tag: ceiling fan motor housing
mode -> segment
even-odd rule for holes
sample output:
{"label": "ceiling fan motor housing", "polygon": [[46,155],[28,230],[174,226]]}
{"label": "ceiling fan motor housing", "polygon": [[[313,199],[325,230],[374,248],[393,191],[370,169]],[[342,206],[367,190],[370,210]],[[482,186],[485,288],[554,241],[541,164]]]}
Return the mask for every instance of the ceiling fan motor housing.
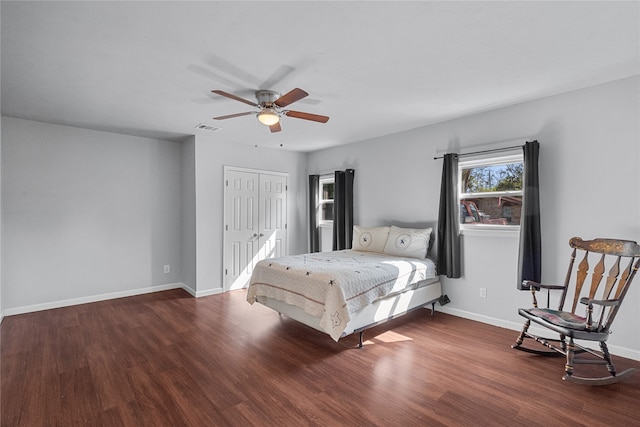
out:
{"label": "ceiling fan motor housing", "polygon": [[260,107],[268,107],[272,106],[277,99],[281,96],[278,92],[267,90],[258,90],[255,94],[258,103]]}

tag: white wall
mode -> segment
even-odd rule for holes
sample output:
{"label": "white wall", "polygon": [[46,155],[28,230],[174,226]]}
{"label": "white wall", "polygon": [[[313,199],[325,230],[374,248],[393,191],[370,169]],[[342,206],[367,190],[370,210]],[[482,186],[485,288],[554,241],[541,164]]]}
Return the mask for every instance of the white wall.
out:
{"label": "white wall", "polygon": [[[5,315],[106,297],[121,296],[179,286],[182,265],[181,232],[181,156],[179,143],[142,138],[3,117],[2,136],[2,171],[3,279]],[[165,264],[172,265],[169,275],[162,272]]]}
{"label": "white wall", "polygon": [[[309,174],[351,166],[355,171],[355,222],[362,225],[386,224],[390,222],[419,223],[437,220],[442,162],[432,158],[448,151],[466,152],[523,143],[530,138],[540,140],[540,173],[543,245],[543,280],[562,283],[569,256],[568,240],[573,236],[625,238],[640,241],[640,169],[637,164],[640,157],[640,77],[636,76],[606,84],[363,142],[310,153],[308,163]],[[444,291],[453,301],[441,310],[509,328],[519,328],[522,322],[517,313],[517,307],[530,305],[530,294],[516,290],[518,238],[514,237],[464,235],[462,239],[464,277],[457,280],[443,279]],[[609,340],[614,353],[640,360],[640,309],[640,279],[630,291],[614,325],[615,332]],[[487,288],[487,299],[479,298],[480,287]]]}
{"label": "white wall", "polygon": [[182,220],[182,282],[190,293],[195,296],[196,292],[196,208],[197,204],[196,195],[195,144],[195,136],[183,141],[181,149],[182,171],[182,183],[181,198]]}
{"label": "white wall", "polygon": [[305,252],[307,247],[306,216],[306,154],[274,149],[269,149],[247,145],[222,142],[220,136],[196,136],[193,149],[190,144],[185,149],[194,150],[195,162],[195,232],[186,229],[184,233],[193,233],[195,240],[195,285],[195,295],[200,296],[222,292],[223,252],[223,238],[224,166],[231,166],[289,173],[288,192],[287,232],[289,253],[294,254]]}

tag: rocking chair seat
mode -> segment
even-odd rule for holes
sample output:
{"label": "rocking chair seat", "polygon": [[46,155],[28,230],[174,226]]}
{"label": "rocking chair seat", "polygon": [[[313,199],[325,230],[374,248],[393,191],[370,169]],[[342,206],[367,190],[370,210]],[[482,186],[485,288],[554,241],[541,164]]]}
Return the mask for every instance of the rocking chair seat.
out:
{"label": "rocking chair seat", "polygon": [[577,339],[586,339],[592,341],[597,341],[606,340],[609,334],[608,330],[598,331],[587,329],[587,319],[574,313],[546,308],[522,308],[518,310],[520,315],[562,335]]}
{"label": "rocking chair seat", "polygon": [[564,328],[583,331],[587,330],[587,318],[568,312],[545,308],[531,308],[529,309],[521,309],[518,311],[524,311],[523,316],[530,318],[540,318],[551,324]]}

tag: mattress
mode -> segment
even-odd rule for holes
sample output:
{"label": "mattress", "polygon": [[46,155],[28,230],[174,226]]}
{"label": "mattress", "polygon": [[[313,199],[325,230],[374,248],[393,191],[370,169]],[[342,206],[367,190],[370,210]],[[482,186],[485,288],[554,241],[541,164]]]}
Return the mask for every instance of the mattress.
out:
{"label": "mattress", "polygon": [[[350,319],[342,333],[341,338],[347,335],[367,329],[403,315],[417,308],[424,307],[430,304],[435,305],[442,294],[441,284],[438,278],[434,278],[388,296],[379,298],[360,310],[350,315]],[[320,326],[320,319],[310,315],[298,307],[290,305],[281,301],[265,297],[256,297],[257,302],[297,321],[322,332],[326,332]]]}
{"label": "mattress", "polygon": [[253,303],[258,298],[280,301],[288,305],[298,307],[301,311],[318,320],[318,328],[326,332],[336,341],[343,335],[353,315],[380,298],[400,293],[407,290],[415,290],[419,283],[424,285],[431,281],[437,281],[435,265],[431,259],[405,258],[370,252],[345,250],[340,251],[306,254],[263,260],[257,264],[252,275],[247,293],[248,302]]}

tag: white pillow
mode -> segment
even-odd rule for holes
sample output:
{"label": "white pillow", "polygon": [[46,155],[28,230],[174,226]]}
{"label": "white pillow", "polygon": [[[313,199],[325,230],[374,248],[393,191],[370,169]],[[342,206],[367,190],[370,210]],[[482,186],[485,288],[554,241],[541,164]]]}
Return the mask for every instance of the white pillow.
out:
{"label": "white pillow", "polygon": [[423,259],[427,256],[432,228],[419,229],[403,228],[391,226],[386,244],[384,248],[384,253],[390,255]]}
{"label": "white pillow", "polygon": [[354,224],[353,229],[352,250],[383,253],[384,248],[386,243],[390,228],[386,226],[376,227],[363,227],[355,225]]}

